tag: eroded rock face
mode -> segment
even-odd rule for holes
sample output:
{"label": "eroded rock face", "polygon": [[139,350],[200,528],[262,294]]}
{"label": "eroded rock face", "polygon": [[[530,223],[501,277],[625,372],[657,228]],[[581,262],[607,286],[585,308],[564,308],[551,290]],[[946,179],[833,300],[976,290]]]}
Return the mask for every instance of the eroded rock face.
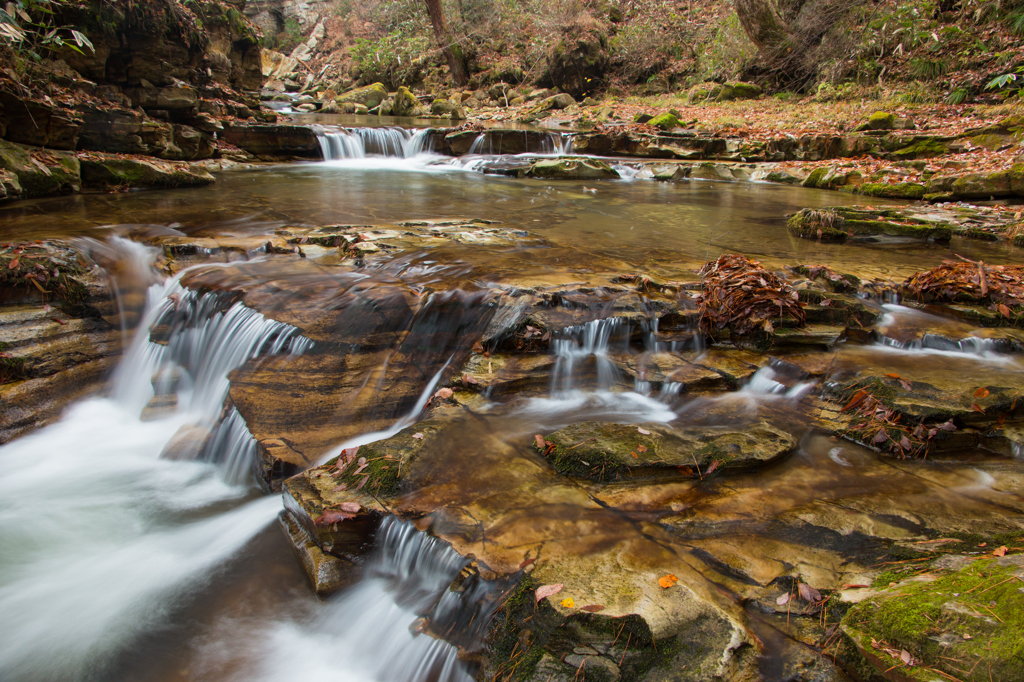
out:
{"label": "eroded rock face", "polygon": [[526,174],[532,177],[558,179],[603,179],[620,177],[618,173],[605,162],[596,159],[572,158],[563,158],[559,159],[547,159],[534,162]]}
{"label": "eroded rock face", "polygon": [[322,154],[318,138],[312,129],[302,126],[278,125],[234,125],[226,128],[220,135],[224,140],[256,156],[271,158],[285,156],[291,156],[307,158],[320,158]]}

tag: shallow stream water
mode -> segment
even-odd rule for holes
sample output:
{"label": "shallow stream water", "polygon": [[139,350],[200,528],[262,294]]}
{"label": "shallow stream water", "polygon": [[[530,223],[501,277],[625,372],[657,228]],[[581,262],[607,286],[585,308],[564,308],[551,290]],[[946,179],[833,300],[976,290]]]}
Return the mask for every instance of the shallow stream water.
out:
{"label": "shallow stream water", "polygon": [[[218,452],[201,461],[176,461],[159,456],[182,425],[216,421],[226,393],[228,371],[261,356],[281,371],[313,344],[257,313],[221,309],[178,322],[166,347],[148,342],[147,329],[182,304],[177,282],[166,281],[151,288],[147,318],[107,396],[78,402],[57,422],[0,449],[0,679],[29,682],[48,680],[466,680],[470,672],[447,643],[409,631],[417,617],[432,608],[465,562],[449,548],[398,522],[379,543],[362,583],[323,602],[316,600],[275,521],[282,507],[279,496],[261,494],[238,463]],[[225,173],[210,188],[42,199],[0,207],[6,240],[79,236],[104,241],[140,225],[169,227],[191,237],[264,237],[286,226],[395,223],[400,221],[483,218],[542,239],[511,246],[442,246],[416,256],[423,267],[398,278],[419,290],[474,285],[586,283],[600,274],[642,272],[666,279],[694,280],[700,263],[734,251],[762,260],[773,269],[806,262],[896,281],[957,254],[991,263],[1013,262],[1018,254],[986,244],[956,240],[949,246],[911,244],[825,245],[792,237],[785,231],[785,215],[801,208],[865,202],[849,195],[765,184],[704,182],[660,183],[643,179],[581,182],[516,179],[477,173],[472,159],[453,162],[421,153],[410,158],[374,156]],[[571,336],[555,345],[549,392],[511,405],[497,405],[457,440],[438,476],[438,490],[450,483],[469,499],[502,493],[501,462],[483,443],[553,430],[577,421],[684,422],[781,412],[803,436],[796,454],[771,468],[698,488],[689,484],[642,490],[628,484],[601,492],[607,504],[625,509],[688,509],[686,515],[667,521],[685,541],[712,553],[724,543],[744,544],[775,557],[800,540],[779,533],[770,521],[808,505],[881,514],[898,538],[916,528],[915,515],[992,516],[1022,508],[1021,491],[1007,486],[1024,467],[1020,458],[941,460],[915,467],[815,433],[800,403],[810,387],[763,369],[740,391],[692,400],[625,380],[605,360],[609,352],[641,352]],[[851,367],[883,366],[902,375],[917,371],[1002,372],[1024,386],[1024,362],[982,347],[926,348],[901,343],[839,346],[833,362]],[[179,383],[177,412],[140,421],[161,358],[184,371],[190,381]],[[921,314],[891,305],[884,326],[897,341],[901,329],[959,323],[920,319]],[[526,510],[524,522],[569,521],[575,512],[567,507]],[[359,274],[359,266],[324,259],[323,269]],[[411,423],[422,409],[423,400],[394,419]],[[432,371],[425,370],[417,395],[431,388]],[[536,465],[536,455],[523,451],[517,456]],[[580,367],[596,369],[585,382]]]}

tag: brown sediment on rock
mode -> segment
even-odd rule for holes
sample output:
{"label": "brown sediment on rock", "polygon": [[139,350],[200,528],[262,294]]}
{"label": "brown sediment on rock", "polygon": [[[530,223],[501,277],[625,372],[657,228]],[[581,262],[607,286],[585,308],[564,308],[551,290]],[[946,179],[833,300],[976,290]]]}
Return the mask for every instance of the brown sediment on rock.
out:
{"label": "brown sediment on rock", "polygon": [[804,325],[805,315],[800,305],[797,292],[775,274],[762,267],[759,263],[741,255],[722,255],[718,260],[704,266],[699,272],[701,276],[701,295],[698,301],[701,327],[709,333],[721,332],[727,329],[732,333],[744,335],[760,332],[770,337],[776,328],[772,321],[787,318],[799,326]]}

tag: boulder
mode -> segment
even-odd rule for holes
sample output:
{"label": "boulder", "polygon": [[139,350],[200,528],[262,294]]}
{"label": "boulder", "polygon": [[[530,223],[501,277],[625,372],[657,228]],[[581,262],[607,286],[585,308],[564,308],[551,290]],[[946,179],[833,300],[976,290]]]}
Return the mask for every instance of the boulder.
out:
{"label": "boulder", "polygon": [[896,126],[896,115],[886,112],[879,111],[870,115],[865,123],[860,126],[857,130],[869,130],[873,131],[884,130],[893,130]]}
{"label": "boulder", "polygon": [[729,101],[739,99],[755,99],[763,93],[762,89],[754,84],[735,81],[723,84],[712,82],[701,83],[690,88],[687,92],[687,98],[690,103],[713,102]]}
{"label": "boulder", "polygon": [[[81,181],[79,161],[73,153],[34,149],[6,141],[0,140],[0,169],[16,177],[21,190],[21,195],[25,197],[38,197],[72,193],[80,190]],[[9,181],[4,184],[11,187],[12,193],[15,186],[13,182]]]}
{"label": "boulder", "polygon": [[396,116],[410,116],[418,106],[418,102],[416,98],[408,88],[404,86],[400,86],[393,98],[393,102],[390,108],[391,115]]}
{"label": "boulder", "polygon": [[76,112],[43,102],[18,97],[5,90],[0,90],[0,111],[6,124],[5,138],[10,141],[22,144],[46,147],[52,149],[75,150],[84,121]]}
{"label": "boulder", "polygon": [[104,189],[137,188],[165,188],[203,186],[213,183],[216,179],[203,168],[193,168],[183,163],[171,163],[166,161],[134,159],[98,154],[90,154],[80,157],[82,182],[85,187]]}
{"label": "boulder", "polygon": [[648,125],[659,128],[666,131],[679,127],[680,123],[676,116],[669,112],[665,112],[654,117],[647,122]]}
{"label": "boulder", "polygon": [[254,155],[265,157],[295,156],[307,158],[320,158],[322,154],[318,138],[313,129],[303,126],[279,125],[249,125],[245,124],[228,126],[220,135],[221,139]]}
{"label": "boulder", "polygon": [[384,85],[378,82],[351,90],[338,96],[335,101],[340,105],[348,103],[360,104],[364,106],[368,109],[374,108],[381,104],[388,96],[388,92]]}
{"label": "boulder", "polygon": [[565,157],[554,159],[546,159],[535,162],[527,172],[527,176],[552,179],[600,179],[619,178],[620,174],[605,162],[597,159],[574,157]]}

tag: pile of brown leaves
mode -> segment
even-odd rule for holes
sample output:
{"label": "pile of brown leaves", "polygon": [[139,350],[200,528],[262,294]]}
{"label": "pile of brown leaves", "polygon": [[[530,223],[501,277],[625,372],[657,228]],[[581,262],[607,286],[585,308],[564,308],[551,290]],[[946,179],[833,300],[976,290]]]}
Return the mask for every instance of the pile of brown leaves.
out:
{"label": "pile of brown leaves", "polygon": [[87,265],[68,245],[45,241],[20,243],[0,243],[0,288],[36,289],[46,301],[51,297],[72,304],[78,304],[85,300],[86,293],[84,286],[74,278],[85,272]]}
{"label": "pile of brown leaves", "polygon": [[1007,318],[1020,314],[1024,308],[1024,266],[1016,265],[998,266],[986,265],[982,262],[964,260],[960,262],[948,261],[934,269],[914,274],[903,283],[903,290],[918,299],[927,302],[937,301],[987,304]]}
{"label": "pile of brown leaves", "polygon": [[[951,419],[944,423],[927,427],[923,424],[909,425],[901,423],[901,415],[887,406],[874,395],[863,387],[854,393],[841,411],[853,413],[857,418],[845,434],[850,438],[900,459],[926,457],[932,440],[940,431],[953,431],[958,430]],[[888,375],[898,381],[905,390],[912,390],[912,385],[908,381],[896,375]]]}
{"label": "pile of brown leaves", "polygon": [[737,254],[726,254],[714,261],[704,265],[699,272],[702,277],[702,292],[698,300],[702,331],[710,332],[727,328],[738,334],[748,334],[760,329],[769,334],[774,333],[773,318],[791,317],[800,325],[804,325],[805,315],[798,300],[798,293],[777,276],[764,268],[757,262]]}

